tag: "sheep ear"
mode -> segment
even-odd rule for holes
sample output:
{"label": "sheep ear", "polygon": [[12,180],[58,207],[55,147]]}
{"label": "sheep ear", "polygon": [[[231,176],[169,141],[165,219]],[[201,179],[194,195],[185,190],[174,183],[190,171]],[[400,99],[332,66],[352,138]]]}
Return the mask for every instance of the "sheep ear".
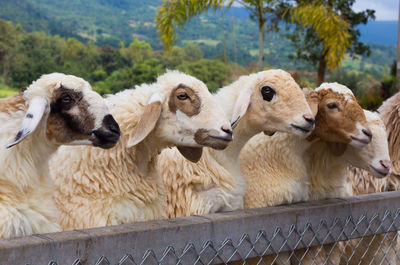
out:
{"label": "sheep ear", "polygon": [[202,148],[200,147],[191,147],[179,146],[177,147],[179,151],[185,158],[194,163],[197,163],[200,159],[202,155]]}
{"label": "sheep ear", "polygon": [[327,143],[329,151],[334,155],[337,156],[343,155],[347,148],[347,144],[341,143],[331,142],[329,142]]}
{"label": "sheep ear", "polygon": [[139,121],[130,133],[127,145],[128,148],[134,146],[143,140],[154,128],[161,114],[162,108],[162,96],[156,92],[150,99],[148,104],[145,108],[143,113]]}
{"label": "sheep ear", "polygon": [[15,138],[11,143],[6,146],[9,148],[19,143],[35,130],[42,118],[45,112],[46,108],[48,104],[48,99],[41,97],[35,97],[30,100],[28,109],[23,120],[20,128]]}
{"label": "sheep ear", "polygon": [[248,108],[250,103],[251,93],[251,89],[245,89],[240,92],[240,93],[235,103],[234,107],[231,122],[231,126],[233,130],[237,125],[239,121],[245,114]]}
{"label": "sheep ear", "polygon": [[303,91],[304,93],[308,104],[309,104],[311,110],[314,116],[315,117],[316,117],[318,110],[318,105],[320,100],[319,95],[316,91],[304,90]]}

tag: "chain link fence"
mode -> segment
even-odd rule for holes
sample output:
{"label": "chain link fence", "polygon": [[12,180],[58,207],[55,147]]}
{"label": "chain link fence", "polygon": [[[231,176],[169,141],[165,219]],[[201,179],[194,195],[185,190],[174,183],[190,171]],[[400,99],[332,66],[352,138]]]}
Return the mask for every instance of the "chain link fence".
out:
{"label": "chain link fence", "polygon": [[92,229],[68,231],[60,233],[37,235],[0,241],[0,264],[8,264],[97,265],[181,264],[338,264],[400,264],[399,242],[400,218],[400,192],[389,192],[348,198],[304,203],[274,207],[156,221]]}

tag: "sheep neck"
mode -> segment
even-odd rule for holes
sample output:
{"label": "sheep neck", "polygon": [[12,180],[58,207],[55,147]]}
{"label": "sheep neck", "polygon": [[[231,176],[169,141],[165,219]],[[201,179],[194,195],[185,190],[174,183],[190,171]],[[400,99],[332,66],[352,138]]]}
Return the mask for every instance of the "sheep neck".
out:
{"label": "sheep neck", "polygon": [[156,162],[156,158],[164,148],[168,148],[166,147],[170,146],[160,139],[158,138],[154,132],[152,132],[141,142],[132,148],[136,154],[134,163],[137,165],[141,175],[144,176],[151,175],[155,167]]}
{"label": "sheep neck", "polygon": [[242,149],[250,138],[251,138],[258,133],[249,123],[245,115],[234,130],[234,140],[230,143],[226,149],[220,151],[216,150],[209,149],[212,155],[220,165],[221,165],[230,173],[233,178],[235,185],[231,193],[235,193],[239,196],[243,196],[245,192],[246,188],[246,184],[244,179],[241,173],[239,161],[239,155]]}
{"label": "sheep neck", "polygon": [[230,143],[226,149],[221,151],[224,155],[226,157],[236,165],[238,164],[237,161],[239,157],[240,152],[247,142],[255,135],[260,132],[257,129],[256,131],[245,115],[234,130],[234,140]]}
{"label": "sheep neck", "polygon": [[[48,161],[51,155],[55,153],[59,145],[51,142],[46,139],[45,132],[46,119],[42,119],[42,121],[38,126],[36,130],[20,143],[13,147],[6,153],[1,167],[7,167],[0,170],[0,171],[5,173],[4,175],[0,174],[0,179],[15,186],[19,190],[23,191],[30,188],[43,181],[47,181],[49,175],[48,168]],[[9,178],[10,172],[14,172],[13,178]]]}
{"label": "sheep neck", "polygon": [[315,199],[325,199],[330,198],[350,196],[351,192],[349,186],[346,182],[346,172],[348,164],[346,160],[346,155],[336,156],[330,153],[326,144],[326,142],[320,140],[312,144],[310,148],[308,148],[307,153],[310,176],[311,187],[310,192],[310,198]]}

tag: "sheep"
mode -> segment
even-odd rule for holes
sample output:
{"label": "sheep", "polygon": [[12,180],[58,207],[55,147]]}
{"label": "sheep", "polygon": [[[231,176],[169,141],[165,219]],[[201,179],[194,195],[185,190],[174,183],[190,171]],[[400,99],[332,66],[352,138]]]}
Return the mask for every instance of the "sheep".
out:
{"label": "sheep", "polygon": [[244,199],[244,205],[245,209],[269,206],[310,200],[309,190],[311,185],[308,171],[306,151],[317,139],[328,142],[327,147],[334,152],[338,152],[336,143],[347,144],[356,148],[360,148],[371,141],[371,135],[364,112],[349,89],[337,83],[324,83],[314,91],[306,91],[306,97],[315,115],[315,130],[305,139],[301,139],[295,135],[290,135],[286,133],[277,133],[269,138],[263,135],[259,134],[252,138],[243,149],[240,155],[240,166],[248,187]]}
{"label": "sheep", "polygon": [[269,70],[241,77],[232,84],[222,88],[214,96],[221,104],[228,117],[232,117],[232,121],[235,127],[234,134],[234,141],[224,150],[220,151],[207,148],[199,162],[196,164],[186,160],[178,154],[178,149],[166,149],[160,154],[158,167],[162,173],[162,178],[167,190],[168,218],[235,210],[243,208],[243,197],[246,187],[238,165],[238,159],[241,149],[250,138],[260,132],[270,135],[278,131],[283,131],[305,137],[313,128],[314,118],[301,90],[290,74],[282,70]]}
{"label": "sheep", "polygon": [[[322,141],[315,142],[307,151],[307,155],[309,158],[308,166],[310,177],[310,184],[309,196],[311,200],[317,200],[331,198],[341,198],[353,195],[351,179],[347,177],[346,172],[349,165],[364,169],[369,170],[374,177],[380,179],[386,177],[390,172],[390,161],[388,148],[387,137],[385,126],[378,114],[368,111],[364,111],[366,117],[370,128],[374,136],[370,144],[361,149],[350,146],[339,147],[344,153],[340,155],[331,153],[326,147],[327,143]],[[308,253],[302,261],[305,265],[311,263],[313,259],[317,259],[317,264],[324,263],[327,259],[334,264],[338,264],[340,259],[340,251],[344,251],[343,244],[338,243],[336,248],[333,244],[329,244],[322,247],[314,247],[309,249]],[[298,251],[296,257],[303,257],[303,251]],[[350,240],[350,245],[353,245]],[[361,255],[356,257],[358,259]]]}
{"label": "sheep", "polygon": [[355,195],[396,190],[400,190],[400,154],[398,146],[400,145],[399,138],[400,118],[399,114],[400,98],[400,93],[398,93],[386,100],[378,110],[378,111],[386,126],[388,136],[389,148],[389,152],[391,160],[391,166],[392,172],[388,178],[384,179],[376,179],[368,172],[363,170],[352,168],[347,172],[353,183],[353,191]]}
{"label": "sheep", "polygon": [[346,177],[347,167],[350,165],[370,171],[373,176],[378,179],[385,177],[390,171],[390,162],[385,125],[378,115],[369,111],[364,110],[369,126],[373,132],[374,136],[370,144],[360,150],[350,146],[339,147],[344,154],[341,155],[329,153],[325,147],[328,144],[321,141],[313,143],[311,147],[307,150],[307,154],[310,158],[309,168],[311,183],[311,199],[316,200],[352,196],[353,194],[352,190],[351,179]]}
{"label": "sheep", "polygon": [[58,73],[53,73],[42,76],[31,84],[25,91],[10,97],[0,100],[0,145],[3,149],[0,154],[0,238],[8,238],[24,236],[39,233],[55,232],[61,230],[57,224],[57,210],[52,195],[52,184],[48,172],[48,160],[60,145],[75,145],[79,144],[92,145],[104,148],[112,148],[119,139],[119,129],[118,125],[110,114],[103,99],[92,90],[88,82],[75,76]]}
{"label": "sheep", "polygon": [[[359,122],[358,128],[364,133],[367,141],[372,135],[370,131],[363,132],[367,128],[373,129],[374,137],[372,142],[360,150],[360,140],[354,144],[339,143],[335,143],[328,141],[333,137],[329,130],[319,130],[325,134],[312,142],[303,141],[302,143],[284,134],[273,136],[270,141],[261,138],[250,141],[252,149],[246,150],[248,154],[242,154],[246,160],[245,169],[252,169],[248,173],[253,173],[249,181],[254,188],[245,194],[245,208],[268,206],[304,200],[329,198],[349,195],[349,186],[346,180],[344,172],[348,163],[372,170],[377,169],[376,176],[381,177],[388,173],[388,154],[384,127],[375,114],[364,112],[367,123],[360,121],[362,115],[358,114]],[[354,97],[349,90],[346,94],[341,105],[335,104],[335,112],[324,118],[330,112],[321,112],[319,107],[316,119],[316,132],[321,125],[321,120],[325,120],[324,126],[333,119],[337,119],[341,116],[354,122],[358,121],[346,115],[346,109],[342,107],[351,104],[357,105]],[[304,256],[303,251],[296,251],[296,255],[291,258],[293,263],[297,263],[293,259]],[[305,256],[302,262],[306,264],[310,264],[309,256]],[[282,165],[276,163],[285,158],[286,165],[281,169]],[[281,253],[281,260],[288,259],[288,253]],[[255,159],[264,159],[268,163],[263,164]],[[262,259],[268,262],[273,257],[267,256]],[[322,252],[316,257],[319,259],[324,258]],[[251,151],[253,155],[252,159],[247,159]],[[328,109],[332,102],[326,100]],[[266,154],[274,154],[275,160]],[[311,248],[309,252],[314,254],[315,248]],[[361,107],[355,108],[352,111],[360,111]],[[334,84],[325,84],[324,87],[329,87]],[[264,176],[261,183],[259,177]],[[249,167],[248,162],[254,162]],[[339,110],[343,111],[339,117]],[[276,181],[269,181],[275,177]],[[344,87],[340,93],[345,92]],[[363,123],[366,128],[361,128]],[[247,181],[249,175],[245,175]],[[284,182],[281,186],[279,181]],[[341,127],[336,128],[341,131]],[[255,184],[251,182],[259,181]]]}
{"label": "sheep", "polygon": [[[386,126],[388,137],[392,173],[387,178],[377,179],[369,172],[365,170],[353,167],[349,167],[347,171],[347,178],[352,179],[352,190],[355,195],[399,190],[400,184],[399,171],[400,159],[398,148],[399,144],[398,139],[400,134],[398,130],[400,124],[400,120],[398,112],[399,108],[400,93],[397,93],[382,104],[378,111]],[[392,250],[397,248],[399,244],[398,239],[396,241],[396,233],[387,233],[389,234],[365,237],[361,240],[353,240],[349,242],[345,249],[346,251],[342,262],[349,260],[349,264],[357,263],[358,257],[363,257],[363,262],[381,262],[384,264],[395,263],[395,254]]]}
{"label": "sheep", "polygon": [[65,147],[60,149],[50,162],[51,174],[55,182],[55,194],[57,206],[60,212],[59,222],[63,230],[114,225],[157,219],[166,218],[166,194],[156,167],[158,153],[165,148],[175,145],[185,158],[195,162],[201,157],[203,145],[218,149],[224,149],[232,139],[232,132],[229,120],[225,116],[221,108],[212,97],[204,83],[193,77],[177,71],[169,71],[157,79],[156,83],[138,86],[134,89],[128,89],[106,98],[111,111],[121,127],[122,135],[120,141],[113,150],[100,150],[88,147]]}

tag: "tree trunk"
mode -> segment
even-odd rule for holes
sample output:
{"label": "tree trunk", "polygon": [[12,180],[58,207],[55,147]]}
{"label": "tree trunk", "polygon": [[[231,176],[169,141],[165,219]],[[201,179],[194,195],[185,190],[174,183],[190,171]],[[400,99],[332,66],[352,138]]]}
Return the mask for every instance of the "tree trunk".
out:
{"label": "tree trunk", "polygon": [[321,85],[324,81],[326,69],[325,52],[321,57],[320,62],[319,60],[318,70],[317,83],[317,87]]}
{"label": "tree trunk", "polygon": [[235,75],[239,74],[238,73],[238,69],[237,52],[236,42],[235,25],[234,13],[233,9],[231,9],[232,13],[232,31],[233,37],[234,53],[235,69]]}
{"label": "tree trunk", "polygon": [[223,41],[224,57],[224,63],[227,64],[228,64],[227,60],[226,45],[226,35],[224,27],[224,14],[223,12],[221,17],[222,19],[222,23],[223,37]]}
{"label": "tree trunk", "polygon": [[259,22],[259,52],[258,67],[259,71],[262,71],[264,68],[264,35],[265,23],[261,22]]}
{"label": "tree trunk", "polygon": [[396,87],[399,92],[400,90],[400,20],[400,2],[399,4],[399,11],[398,24],[398,28],[397,45],[397,61],[396,68],[397,66],[396,79]]}

